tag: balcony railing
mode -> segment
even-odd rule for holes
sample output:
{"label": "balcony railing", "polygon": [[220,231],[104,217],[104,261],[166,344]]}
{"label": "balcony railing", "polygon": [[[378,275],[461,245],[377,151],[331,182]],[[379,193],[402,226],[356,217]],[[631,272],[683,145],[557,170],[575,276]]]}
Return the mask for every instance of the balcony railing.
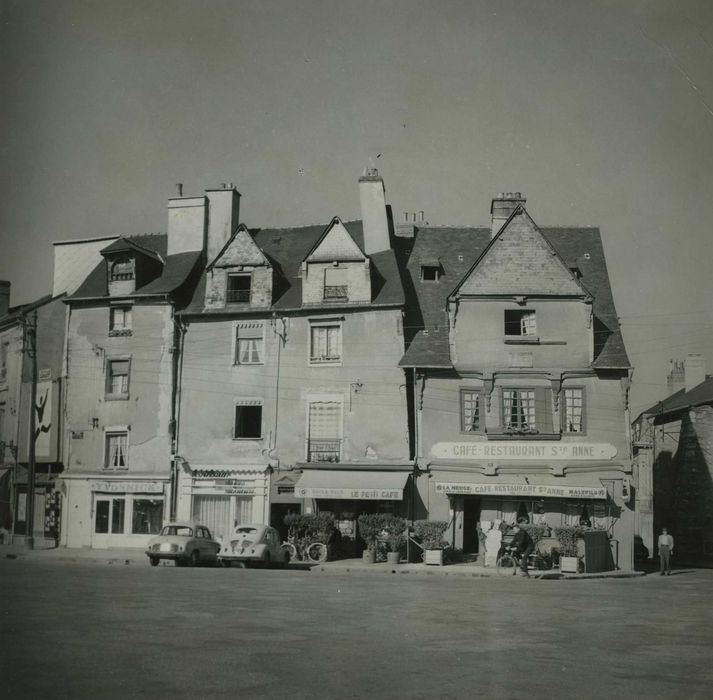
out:
{"label": "balcony railing", "polygon": [[344,300],[348,298],[348,285],[340,285],[336,286],[324,286],[324,300]]}
{"label": "balcony railing", "polygon": [[226,295],[226,299],[227,303],[231,303],[250,302],[250,290],[228,290]]}
{"label": "balcony railing", "polygon": [[334,440],[308,440],[308,462],[325,462],[338,463],[340,460],[341,446],[341,440],[338,439]]}

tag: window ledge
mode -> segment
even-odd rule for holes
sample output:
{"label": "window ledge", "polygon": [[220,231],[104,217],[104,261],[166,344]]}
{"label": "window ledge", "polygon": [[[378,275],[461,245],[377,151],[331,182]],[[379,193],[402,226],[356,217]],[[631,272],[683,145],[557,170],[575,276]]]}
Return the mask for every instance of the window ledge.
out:
{"label": "window ledge", "polygon": [[129,399],[129,394],[106,394],[105,397],[105,401],[125,401]]}
{"label": "window ledge", "polygon": [[114,330],[109,330],[108,335],[110,337],[115,337],[132,336],[132,329],[116,329]]}
{"label": "window ledge", "polygon": [[536,345],[541,343],[540,338],[533,336],[532,337],[526,336],[509,336],[507,334],[504,338],[504,344],[529,345]]}
{"label": "window ledge", "polygon": [[103,472],[125,472],[129,471],[129,467],[128,466],[124,467],[112,467],[106,466],[103,468]]}
{"label": "window ledge", "polygon": [[554,433],[504,432],[498,432],[488,431],[486,433],[488,440],[526,440],[533,441],[538,440],[542,441],[561,440],[561,432]]}
{"label": "window ledge", "polygon": [[254,442],[256,443],[264,441],[262,436],[260,437],[232,437],[231,439],[232,441],[241,442]]}

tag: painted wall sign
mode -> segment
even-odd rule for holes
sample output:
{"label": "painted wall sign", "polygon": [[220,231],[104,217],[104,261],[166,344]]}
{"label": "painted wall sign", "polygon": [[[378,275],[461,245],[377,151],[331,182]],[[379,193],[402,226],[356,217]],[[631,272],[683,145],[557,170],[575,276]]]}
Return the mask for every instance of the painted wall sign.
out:
{"label": "painted wall sign", "polygon": [[573,443],[515,441],[511,442],[440,442],[433,445],[431,452],[434,457],[445,459],[478,460],[491,459],[508,460],[596,460],[611,459],[615,457],[617,453],[615,446],[607,443]]}
{"label": "painted wall sign", "polygon": [[605,487],[590,487],[571,485],[564,485],[560,486],[531,484],[472,483],[436,482],[435,489],[437,493],[469,495],[490,495],[548,497],[590,499],[607,499],[607,491]]}
{"label": "painted wall sign", "polygon": [[52,427],[52,414],[53,410],[52,393],[52,381],[44,381],[37,384],[37,388],[35,410],[35,419],[36,423],[35,432],[35,451],[37,457],[50,457],[50,431]]}
{"label": "painted wall sign", "polygon": [[52,370],[49,368],[43,368],[38,371],[38,381],[40,382],[47,381],[51,380],[52,376]]}
{"label": "painted wall sign", "polygon": [[317,498],[336,499],[359,500],[402,500],[403,496],[403,489],[354,489],[340,488],[298,487],[295,491],[295,495],[299,498]]}
{"label": "painted wall sign", "polygon": [[97,491],[115,493],[163,493],[163,483],[159,482],[143,482],[139,481],[135,482],[127,481],[97,481],[92,483],[91,487],[92,491]]}

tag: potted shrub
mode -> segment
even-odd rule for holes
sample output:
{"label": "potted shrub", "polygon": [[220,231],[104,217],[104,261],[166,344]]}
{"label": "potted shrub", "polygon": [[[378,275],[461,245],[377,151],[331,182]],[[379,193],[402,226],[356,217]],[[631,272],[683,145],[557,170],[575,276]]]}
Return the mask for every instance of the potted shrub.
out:
{"label": "potted shrub", "polygon": [[388,547],[387,558],[387,562],[391,565],[395,565],[399,564],[401,556],[400,550],[405,540],[405,532],[407,525],[405,518],[397,516],[388,516],[384,518],[383,529],[380,536],[386,541]]}
{"label": "potted shrub", "polygon": [[577,545],[577,541],[582,532],[581,528],[576,526],[563,526],[554,528],[554,533],[559,543],[560,565],[560,571],[563,573],[579,573],[579,562]]}
{"label": "potted shrub", "polygon": [[366,547],[362,554],[362,558],[365,563],[376,563],[377,540],[383,529],[384,518],[382,514],[362,514],[358,516],[358,531],[359,535],[366,545]]}
{"label": "potted shrub", "polygon": [[443,565],[444,561],[443,556],[443,550],[448,547],[448,543],[444,538],[444,534],[448,527],[449,523],[445,521],[430,521],[422,520],[414,522],[414,531],[416,536],[420,541],[423,548],[423,560],[428,565]]}

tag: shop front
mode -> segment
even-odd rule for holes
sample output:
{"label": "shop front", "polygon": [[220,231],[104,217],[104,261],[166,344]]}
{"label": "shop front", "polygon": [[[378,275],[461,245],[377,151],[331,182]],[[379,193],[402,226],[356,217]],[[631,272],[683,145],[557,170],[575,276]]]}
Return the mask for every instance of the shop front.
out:
{"label": "shop front", "polygon": [[309,468],[315,465],[304,465],[304,470],[295,488],[295,495],[304,502],[303,512],[328,512],[334,515],[340,538],[340,546],[344,554],[359,553],[365,547],[359,537],[358,518],[360,514],[385,513],[411,518],[411,501],[412,466],[381,468],[374,467],[361,469],[349,468],[339,469]]}
{"label": "shop front", "polygon": [[178,520],[193,520],[206,526],[214,537],[222,540],[230,537],[237,525],[249,523],[265,523],[268,514],[267,507],[269,492],[269,466],[192,466],[186,468],[179,478]]}
{"label": "shop front", "polygon": [[144,548],[151,537],[158,534],[168,513],[169,481],[152,475],[132,475],[131,479],[106,475],[101,478],[65,474],[61,480],[60,489],[64,496],[64,506],[62,510],[62,524],[61,543],[67,547],[118,548]]}

